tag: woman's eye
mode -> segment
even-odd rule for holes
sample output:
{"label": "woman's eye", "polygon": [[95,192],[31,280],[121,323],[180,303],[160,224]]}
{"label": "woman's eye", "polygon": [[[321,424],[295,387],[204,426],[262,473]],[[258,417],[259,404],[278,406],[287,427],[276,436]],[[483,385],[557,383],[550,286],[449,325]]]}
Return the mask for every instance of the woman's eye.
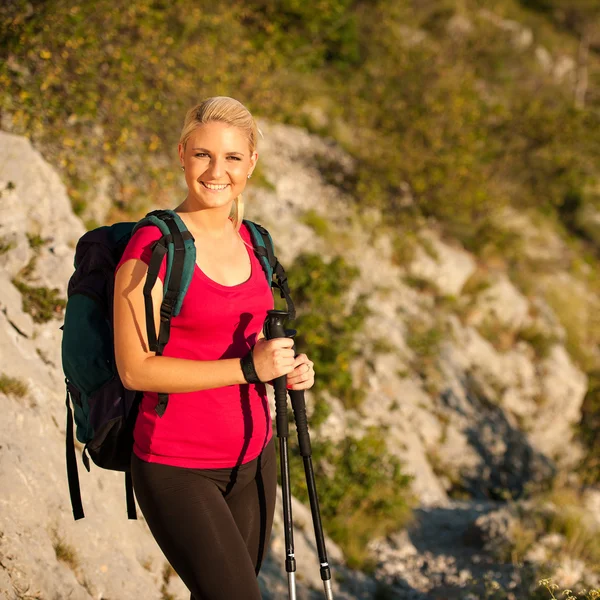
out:
{"label": "woman's eye", "polygon": [[195,156],[198,157],[205,157],[208,155],[205,153],[196,153]]}
{"label": "woman's eye", "polygon": [[236,161],[240,161],[241,160],[240,157],[234,156],[229,156],[228,158]]}

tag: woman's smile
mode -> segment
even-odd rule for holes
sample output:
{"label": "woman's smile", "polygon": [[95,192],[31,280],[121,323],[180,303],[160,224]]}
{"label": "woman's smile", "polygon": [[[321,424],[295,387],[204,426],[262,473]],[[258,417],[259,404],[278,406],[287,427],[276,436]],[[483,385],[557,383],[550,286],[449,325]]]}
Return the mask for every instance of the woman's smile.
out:
{"label": "woman's smile", "polygon": [[226,190],[229,185],[230,184],[215,184],[201,181],[200,183],[208,190],[209,190],[213,192],[220,192]]}

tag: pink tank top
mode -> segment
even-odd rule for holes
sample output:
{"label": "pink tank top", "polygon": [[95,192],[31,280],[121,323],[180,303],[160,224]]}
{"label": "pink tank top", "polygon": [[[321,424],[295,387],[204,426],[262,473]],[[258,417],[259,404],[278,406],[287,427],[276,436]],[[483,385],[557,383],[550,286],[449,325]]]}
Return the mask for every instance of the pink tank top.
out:
{"label": "pink tank top", "polygon": [[[134,452],[142,460],[181,467],[200,468],[228,468],[251,461],[258,456],[272,436],[272,425],[265,384],[229,385],[209,390],[170,394],[166,413],[159,418],[155,410],[159,395],[154,392],[144,392],[134,431]],[[167,356],[204,361],[243,357],[253,346],[262,327],[268,310],[273,308],[273,296],[261,266],[253,251],[249,232],[243,224],[239,232],[246,243],[252,269],[250,278],[237,286],[224,286],[208,278],[197,265],[179,315],[172,319],[170,337],[163,354]],[[136,232],[128,244],[116,270],[126,261],[135,258],[149,264],[152,243],[160,237],[159,228],[147,225]],[[167,263],[164,259],[159,276],[164,283]]]}

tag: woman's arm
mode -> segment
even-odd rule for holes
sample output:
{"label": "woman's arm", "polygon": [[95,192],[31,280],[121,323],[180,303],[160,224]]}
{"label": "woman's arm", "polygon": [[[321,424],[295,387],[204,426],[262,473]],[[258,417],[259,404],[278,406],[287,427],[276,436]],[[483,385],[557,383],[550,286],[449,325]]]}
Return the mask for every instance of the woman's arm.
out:
{"label": "woman's arm", "polygon": [[[147,338],[143,290],[148,267],[142,260],[132,259],[122,264],[115,277],[114,311],[115,351],[116,365],[123,384],[129,389],[167,393],[181,393],[245,383],[239,359],[225,359],[213,361],[202,361],[160,356],[150,351]],[[256,372],[262,381],[289,373],[295,367],[291,340],[282,339],[278,340],[263,341],[256,345],[254,355]],[[158,278],[152,292],[155,326],[158,333],[160,321],[160,308],[163,292],[163,284]]]}

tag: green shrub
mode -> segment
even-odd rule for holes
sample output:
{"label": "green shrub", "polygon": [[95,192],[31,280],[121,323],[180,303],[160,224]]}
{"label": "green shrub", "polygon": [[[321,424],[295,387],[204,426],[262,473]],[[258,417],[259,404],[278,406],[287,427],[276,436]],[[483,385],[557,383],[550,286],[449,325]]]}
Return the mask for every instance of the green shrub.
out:
{"label": "green shrub", "polygon": [[304,224],[311,228],[317,235],[325,239],[329,233],[329,224],[326,218],[320,215],[312,209],[302,215],[301,220]]}
{"label": "green shrub", "polygon": [[[296,346],[299,352],[306,353],[315,364],[316,379],[314,389],[317,395],[324,390],[339,398],[347,408],[356,408],[364,395],[354,384],[350,371],[350,363],[360,355],[360,348],[356,345],[355,336],[362,327],[368,312],[365,297],[359,296],[352,304],[348,303],[348,292],[353,282],[358,276],[358,269],[350,266],[339,256],[327,263],[316,254],[301,254],[287,270],[297,309],[298,316],[294,324],[298,331]],[[312,421],[314,426],[327,415],[326,406],[318,406],[317,412]],[[317,404],[323,403],[318,399]]]}
{"label": "green shrub", "polygon": [[57,319],[62,317],[67,302],[61,297],[59,288],[50,289],[45,287],[38,287],[32,286],[20,279],[14,278],[12,282],[22,295],[23,303],[23,311],[31,315],[33,319],[36,323],[44,323],[49,321],[54,318]]}
{"label": "green shrub", "polygon": [[517,333],[517,339],[524,341],[531,345],[538,359],[543,359],[548,357],[552,348],[558,341],[557,337],[550,334],[542,330],[537,325],[531,325],[520,329]]}
{"label": "green shrub", "polygon": [[[343,550],[349,566],[368,570],[371,566],[366,546],[369,540],[379,536],[384,536],[405,526],[411,515],[411,507],[414,500],[410,488],[412,477],[403,473],[401,463],[387,452],[384,434],[373,428],[361,439],[349,436],[336,443],[317,441],[313,443],[313,457],[324,529]],[[292,493],[306,503],[308,499],[305,480],[296,475],[292,482]],[[293,472],[302,472],[302,466],[298,465]]]}
{"label": "green shrub", "polygon": [[582,414],[580,421],[577,427],[577,433],[578,437],[586,449],[586,452],[579,466],[578,470],[583,479],[587,484],[596,485],[600,483],[600,370],[588,374],[589,379],[588,390],[584,399],[581,410]]}

